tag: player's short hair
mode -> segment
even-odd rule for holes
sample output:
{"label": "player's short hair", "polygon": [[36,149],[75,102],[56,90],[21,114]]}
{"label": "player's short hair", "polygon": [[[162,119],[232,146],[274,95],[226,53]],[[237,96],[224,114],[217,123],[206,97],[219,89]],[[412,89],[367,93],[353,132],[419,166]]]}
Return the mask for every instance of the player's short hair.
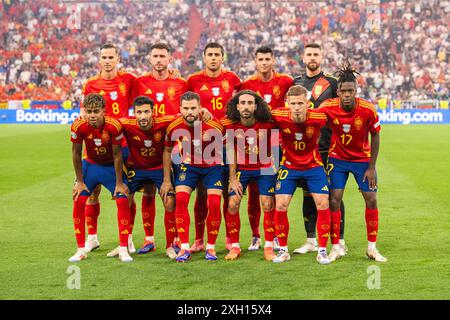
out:
{"label": "player's short hair", "polygon": [[111,42],[106,42],[108,43],[103,44],[100,49],[100,51],[104,49],[115,49],[115,50],[118,56],[119,54],[120,56],[120,49],[115,45]]}
{"label": "player's short hair", "polygon": [[295,85],[290,87],[286,94],[286,97],[291,96],[300,96],[304,95],[307,96],[307,92],[308,93],[306,88],[300,85]]}
{"label": "player's short hair", "polygon": [[259,52],[260,53],[264,54],[269,53],[273,56],[274,54],[272,48],[271,48],[268,46],[262,46],[258,48],[255,53],[255,58]]}
{"label": "player's short hair", "polygon": [[171,48],[168,44],[160,42],[158,43],[156,43],[151,46],[150,51],[152,51],[154,49],[160,49],[167,50],[169,54],[173,51],[172,50]]}
{"label": "player's short hair", "polygon": [[89,94],[83,99],[83,107],[85,108],[89,106],[90,107],[99,107],[103,109],[105,108],[106,104],[106,102],[102,95],[93,93]]}
{"label": "player's short hair", "polygon": [[224,56],[225,52],[224,47],[218,43],[216,42],[211,42],[207,44],[204,49],[203,54],[204,56],[206,53],[207,49],[212,48],[220,48],[221,50],[222,56]]}
{"label": "player's short hair", "polygon": [[180,98],[180,105],[181,105],[183,101],[188,101],[197,100],[197,101],[200,105],[200,97],[197,93],[190,91],[186,91]]}
{"label": "player's short hair", "polygon": [[242,95],[247,94],[253,96],[255,99],[255,103],[257,107],[254,115],[257,122],[269,122],[272,118],[270,109],[266,101],[259,95],[255,92],[251,90],[242,90],[231,98],[227,105],[227,118],[232,121],[236,121],[236,122],[240,121],[240,114],[237,108],[238,102],[239,104],[239,99]]}
{"label": "player's short hair", "polygon": [[313,48],[322,50],[322,46],[321,45],[317,43],[311,42],[312,43],[307,43],[304,48],[306,50],[308,48]]}
{"label": "player's short hair", "polygon": [[139,106],[145,105],[147,104],[151,106],[152,109],[154,105],[154,101],[150,98],[146,96],[139,96],[134,99],[133,104],[134,107]]}
{"label": "player's short hair", "polygon": [[342,84],[342,83],[347,82],[355,83],[356,85],[356,74],[361,74],[355,70],[352,66],[348,58],[346,58],[342,65],[341,65],[335,73],[338,77],[338,87],[339,89]]}

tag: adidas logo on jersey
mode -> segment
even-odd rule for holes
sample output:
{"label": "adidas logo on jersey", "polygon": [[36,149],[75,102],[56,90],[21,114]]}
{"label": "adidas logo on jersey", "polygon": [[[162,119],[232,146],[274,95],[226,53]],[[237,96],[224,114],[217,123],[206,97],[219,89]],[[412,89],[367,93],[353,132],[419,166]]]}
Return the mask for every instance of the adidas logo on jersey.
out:
{"label": "adidas logo on jersey", "polygon": [[282,131],[285,133],[286,133],[290,134],[291,132],[289,128],[287,128]]}
{"label": "adidas logo on jersey", "polygon": [[221,187],[222,187],[222,185],[221,181],[219,181],[215,183],[214,186]]}
{"label": "adidas logo on jersey", "polygon": [[147,95],[151,95],[152,94],[152,90],[151,89],[147,89],[145,93]]}
{"label": "adidas logo on jersey", "polygon": [[208,91],[208,87],[205,85],[203,85],[200,90],[201,91]]}

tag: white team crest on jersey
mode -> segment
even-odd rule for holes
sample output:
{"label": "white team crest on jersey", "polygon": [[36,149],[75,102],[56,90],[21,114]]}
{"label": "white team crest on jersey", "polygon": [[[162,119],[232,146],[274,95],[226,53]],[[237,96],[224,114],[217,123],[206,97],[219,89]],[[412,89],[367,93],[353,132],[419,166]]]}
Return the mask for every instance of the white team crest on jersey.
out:
{"label": "white team crest on jersey", "polygon": [[195,147],[199,147],[200,145],[200,140],[198,139],[193,139],[193,144]]}
{"label": "white team crest on jersey", "polygon": [[212,90],[213,95],[215,96],[219,96],[220,94],[220,88],[218,87],[213,87]]}
{"label": "white team crest on jersey", "polygon": [[100,139],[94,139],[94,142],[96,146],[101,146],[102,144],[102,140]]}
{"label": "white team crest on jersey", "polygon": [[152,146],[152,140],[144,140],[144,143],[145,147],[149,148],[150,147]]}
{"label": "white team crest on jersey", "polygon": [[272,95],[268,94],[266,94],[265,96],[264,94],[264,99],[266,103],[270,103],[272,99]]}
{"label": "white team crest on jersey", "polygon": [[346,133],[350,132],[351,126],[350,124],[343,124],[343,131]]}
{"label": "white team crest on jersey", "polygon": [[156,93],[156,99],[158,102],[162,102],[164,98],[164,93]]}
{"label": "white team crest on jersey", "polygon": [[253,137],[246,137],[247,142],[249,145],[253,145],[255,142],[255,138]]}
{"label": "white team crest on jersey", "polygon": [[295,133],[295,137],[297,141],[301,141],[303,137],[303,133]]}
{"label": "white team crest on jersey", "polygon": [[113,101],[117,100],[118,96],[118,95],[117,91],[114,91],[110,92],[110,97]]}

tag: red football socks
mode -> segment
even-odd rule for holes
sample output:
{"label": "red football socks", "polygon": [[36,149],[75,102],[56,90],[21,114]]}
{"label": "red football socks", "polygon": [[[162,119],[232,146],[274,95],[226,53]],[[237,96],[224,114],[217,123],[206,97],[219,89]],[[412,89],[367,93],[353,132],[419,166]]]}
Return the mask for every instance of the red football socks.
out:
{"label": "red football socks", "polygon": [[[330,230],[331,218],[330,209],[328,208],[325,210],[317,210],[317,224],[318,246],[323,248],[327,248],[327,243],[330,236]],[[337,233],[337,238],[339,242],[339,233]]]}
{"label": "red football socks", "polygon": [[77,200],[73,204],[73,221],[76,239],[78,248],[85,248],[85,212],[86,202],[89,196],[79,196]]}
{"label": "red football socks", "polygon": [[213,246],[216,242],[217,238],[220,227],[221,219],[221,195],[209,194],[207,198],[208,198],[208,215],[206,220],[207,228],[207,243]]}
{"label": "red football socks", "polygon": [[273,242],[273,241],[275,234],[275,225],[274,218],[275,214],[273,209],[272,211],[264,212],[264,222],[263,220],[264,231],[265,241]]}
{"label": "red football socks", "polygon": [[175,237],[177,236],[175,218],[175,211],[171,212],[170,212],[166,210],[165,213],[164,217],[164,221],[166,240],[166,248],[168,248],[173,245],[172,244],[174,240]]}
{"label": "red football socks", "polygon": [[226,222],[227,234],[229,234],[229,236],[231,243],[238,243],[239,241],[240,227],[240,219],[239,212],[232,214],[228,211],[227,210],[226,217]]}
{"label": "red football socks", "polygon": [[118,214],[117,216],[118,220],[119,232],[119,236],[120,246],[124,247],[128,247],[128,238],[131,231],[131,216],[130,211],[129,202],[127,198],[122,197],[120,198],[116,198],[116,203],[118,210]]}
{"label": "red football socks", "polygon": [[258,185],[254,182],[250,182],[248,186],[249,195],[248,200],[248,214],[250,226],[252,230],[252,236],[260,238],[260,233],[259,229],[260,225],[261,211],[259,193]]}
{"label": "red football socks", "polygon": [[88,232],[89,235],[93,235],[97,234],[98,219],[100,212],[100,203],[95,203],[97,204],[86,204],[85,209],[85,214]]}
{"label": "red football socks", "polygon": [[195,238],[196,240],[201,239],[202,241],[204,237],[205,225],[205,221],[208,213],[207,204],[207,200],[206,193],[201,193],[205,195],[206,196],[201,196],[197,193],[194,206],[194,210],[195,232]]}
{"label": "red football socks", "polygon": [[142,217],[145,235],[147,237],[149,237],[154,236],[154,227],[156,211],[155,204],[155,197],[153,196],[147,196],[143,195],[142,200]]}
{"label": "red football socks", "polygon": [[280,247],[285,247],[287,246],[289,230],[289,223],[287,213],[287,211],[281,211],[275,210],[275,218],[274,216],[275,223],[276,235],[278,239]]}
{"label": "red football socks", "polygon": [[175,217],[177,232],[181,242],[183,244],[189,243],[189,235],[190,219],[188,209],[190,194],[185,192],[176,192],[176,200]]}
{"label": "red football socks", "polygon": [[331,235],[331,241],[333,245],[339,244],[340,234],[341,215],[341,211],[339,210],[335,212],[331,212],[331,232],[330,237]]}
{"label": "red football socks", "polygon": [[370,209],[366,208],[365,213],[366,226],[367,230],[367,235],[368,241],[372,242],[376,242],[377,238],[378,230],[378,209]]}

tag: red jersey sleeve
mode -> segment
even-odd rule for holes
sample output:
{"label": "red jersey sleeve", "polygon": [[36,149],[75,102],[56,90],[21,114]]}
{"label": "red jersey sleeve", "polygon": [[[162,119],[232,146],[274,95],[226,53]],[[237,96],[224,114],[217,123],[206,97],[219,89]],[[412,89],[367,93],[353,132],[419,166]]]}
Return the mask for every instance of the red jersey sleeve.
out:
{"label": "red jersey sleeve", "polygon": [[82,128],[85,123],[86,125],[86,121],[80,118],[79,118],[75,120],[71,126],[71,142],[74,143],[82,144],[83,140],[83,135]]}
{"label": "red jersey sleeve", "polygon": [[105,124],[106,124],[108,129],[107,129],[111,135],[111,143],[114,145],[121,145],[121,144],[123,137],[123,129],[121,123],[117,120],[109,117],[105,117]]}

